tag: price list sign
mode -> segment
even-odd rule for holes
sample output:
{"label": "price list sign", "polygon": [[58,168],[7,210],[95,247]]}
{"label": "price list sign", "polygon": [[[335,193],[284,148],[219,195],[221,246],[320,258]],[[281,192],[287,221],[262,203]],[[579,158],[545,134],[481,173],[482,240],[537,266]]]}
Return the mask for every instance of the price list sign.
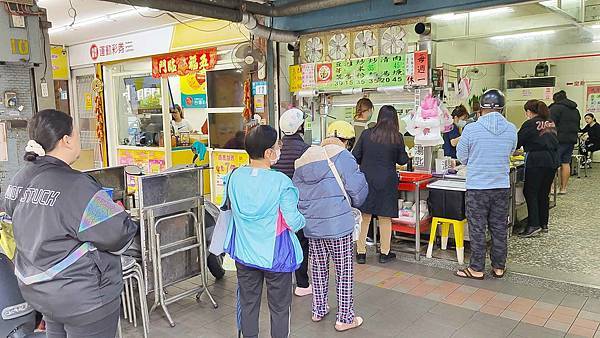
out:
{"label": "price list sign", "polygon": [[405,84],[406,80],[405,69],[405,55],[396,55],[394,56],[385,56],[379,57],[377,66],[379,75],[378,84],[381,87],[397,86],[401,86]]}
{"label": "price list sign", "polygon": [[356,64],[355,79],[355,87],[377,87],[379,80],[380,75],[378,72],[378,60],[377,56],[372,58],[367,58],[355,60]]}
{"label": "price list sign", "polygon": [[[309,80],[305,70],[310,70],[311,75],[316,73],[316,87],[321,90],[337,90],[355,88],[370,88],[400,86],[405,85],[407,81],[406,62],[406,55],[403,54],[337,61],[324,64],[306,64],[302,65],[303,81],[302,88],[314,88],[315,82]],[[308,68],[309,65],[315,68]],[[306,83],[310,81],[314,83]]]}

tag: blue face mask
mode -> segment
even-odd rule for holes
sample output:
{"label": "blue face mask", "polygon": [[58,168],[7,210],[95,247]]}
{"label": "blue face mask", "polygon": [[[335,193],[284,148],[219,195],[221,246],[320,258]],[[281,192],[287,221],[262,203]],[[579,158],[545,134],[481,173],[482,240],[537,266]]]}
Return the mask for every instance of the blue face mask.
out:
{"label": "blue face mask", "polygon": [[466,126],[467,122],[468,121],[462,120],[460,120],[456,123],[458,127],[463,128]]}

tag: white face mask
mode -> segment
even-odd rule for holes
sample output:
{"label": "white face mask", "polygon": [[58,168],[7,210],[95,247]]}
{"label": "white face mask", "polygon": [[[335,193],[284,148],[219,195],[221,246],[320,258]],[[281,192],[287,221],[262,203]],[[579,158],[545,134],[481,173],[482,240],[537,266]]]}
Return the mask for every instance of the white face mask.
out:
{"label": "white face mask", "polygon": [[464,128],[466,126],[467,122],[468,121],[463,120],[459,120],[457,123],[457,126],[461,128]]}
{"label": "white face mask", "polygon": [[280,159],[281,151],[282,150],[279,149],[275,150],[276,158],[277,159],[271,160],[270,161],[271,165],[275,165],[279,160]]}

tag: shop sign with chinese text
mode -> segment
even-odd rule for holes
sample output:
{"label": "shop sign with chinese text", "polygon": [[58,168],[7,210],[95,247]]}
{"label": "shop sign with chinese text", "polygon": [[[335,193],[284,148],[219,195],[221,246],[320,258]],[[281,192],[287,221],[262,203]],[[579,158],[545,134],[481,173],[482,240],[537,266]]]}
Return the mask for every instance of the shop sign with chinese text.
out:
{"label": "shop sign with chinese text", "polygon": [[181,52],[156,56],[152,57],[152,76],[156,78],[161,77],[166,77],[174,75],[183,76],[192,73],[209,70],[213,69],[217,62],[217,48],[209,48],[207,49]]}
{"label": "shop sign with chinese text", "polygon": [[414,79],[415,85],[422,86],[427,86],[429,83],[429,68],[428,51],[418,51],[414,53]]}
{"label": "shop sign with chinese text", "polygon": [[[301,64],[302,79],[300,79],[297,68],[290,67],[294,76],[292,81],[293,87],[291,91],[296,91],[300,88],[307,89],[332,90],[338,90],[352,88],[375,88],[382,87],[403,86],[407,83],[407,79],[412,80],[414,74],[407,74],[407,55],[401,54],[337,61],[329,63],[311,64]],[[414,64],[411,59],[410,65]]]}

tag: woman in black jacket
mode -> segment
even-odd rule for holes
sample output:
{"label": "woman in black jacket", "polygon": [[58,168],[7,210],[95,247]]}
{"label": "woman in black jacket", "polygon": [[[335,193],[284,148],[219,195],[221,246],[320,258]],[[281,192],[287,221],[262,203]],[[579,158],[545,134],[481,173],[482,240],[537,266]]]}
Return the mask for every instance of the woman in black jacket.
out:
{"label": "woman in black jacket", "polygon": [[540,233],[548,231],[549,209],[549,195],[556,171],[559,166],[558,149],[559,143],[555,124],[550,118],[550,111],[544,102],[537,100],[528,100],[524,106],[528,120],[522,126],[518,133],[518,148],[523,147],[526,154],[524,193],[528,209],[528,226],[519,236],[524,237],[532,237]]}
{"label": "woman in black jacket", "polygon": [[366,177],[369,188],[369,193],[365,203],[359,208],[363,214],[361,233],[357,243],[357,262],[363,265],[366,261],[366,239],[371,219],[374,214],[378,217],[381,234],[381,250],[379,258],[379,263],[385,263],[395,258],[395,254],[390,252],[391,236],[391,218],[398,217],[398,177],[395,164],[405,165],[408,161],[408,156],[406,152],[403,137],[400,133],[397,111],[393,106],[386,105],[381,108],[375,127],[365,130],[353,150],[353,154]]}
{"label": "woman in black jacket", "polygon": [[[288,110],[281,115],[279,125],[280,129],[283,134],[281,152],[278,161],[271,168],[283,173],[291,179],[293,178],[295,170],[295,162],[307,151],[310,146],[306,144],[303,137],[304,131],[304,113],[296,107]],[[299,297],[307,296],[312,294],[312,286],[310,285],[308,273],[309,257],[309,241],[304,235],[303,228],[296,233],[296,234],[301,245],[304,259],[302,263],[295,273],[297,287],[294,289],[294,294]]]}
{"label": "woman in black jacket", "polygon": [[29,125],[30,140],[27,144],[25,158],[27,163],[12,180],[5,195],[4,206],[8,215],[12,219],[17,250],[15,258],[15,271],[23,297],[35,309],[44,314],[48,338],[106,338],[115,336],[120,312],[120,295],[123,289],[122,271],[120,254],[128,248],[139,228],[122,207],[114,203],[112,199],[93,178],[70,167],[78,158],[81,150],[79,132],[73,125],[73,119],[65,113],[54,110],[42,110],[35,115]]}

